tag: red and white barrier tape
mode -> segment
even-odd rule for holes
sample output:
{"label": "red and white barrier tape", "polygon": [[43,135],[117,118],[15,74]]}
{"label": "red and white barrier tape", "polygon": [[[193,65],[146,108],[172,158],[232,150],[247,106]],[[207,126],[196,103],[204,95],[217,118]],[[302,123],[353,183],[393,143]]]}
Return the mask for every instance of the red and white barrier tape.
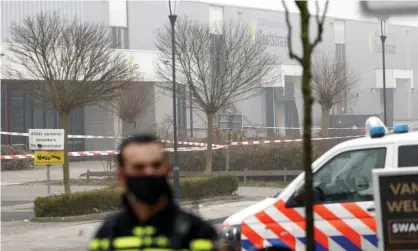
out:
{"label": "red and white barrier tape", "polygon": [[[230,145],[214,145],[212,150],[216,150],[226,148],[229,146],[244,145],[255,145],[272,144],[279,143],[298,142],[302,142],[304,139],[285,139],[275,140],[270,140],[245,141],[241,142],[231,142]],[[87,156],[106,156],[117,155],[119,152],[115,150],[111,150],[109,151],[93,151],[73,152],[69,152],[68,156],[76,157]],[[0,155],[0,160],[11,160],[22,159],[33,158],[33,154],[26,154],[24,155]],[[364,134],[359,136],[350,136],[334,137],[312,138],[313,141],[324,140],[336,139],[353,138],[364,137]],[[178,148],[177,150],[180,152],[203,151],[207,149],[206,147],[193,147],[191,148]],[[163,151],[171,152],[175,150],[172,148],[164,148]]]}
{"label": "red and white barrier tape", "polygon": [[[186,145],[197,146],[206,147],[207,145],[207,143],[199,142],[190,142],[182,141],[178,141],[178,145]],[[166,143],[170,144],[173,144],[173,141],[163,140],[160,141]],[[216,147],[221,147],[224,145],[218,145],[214,144],[211,146]]]}
{"label": "red and white barrier tape", "polygon": [[[248,129],[288,129],[299,130],[303,130],[303,127],[277,127],[259,126],[243,126],[243,128]],[[352,126],[354,127],[338,128],[333,127],[331,128],[327,128],[327,130],[363,130],[366,128],[364,127],[360,127]],[[407,125],[412,128],[418,128],[418,121],[410,123]],[[319,127],[315,127],[311,129],[314,130],[321,130],[323,129]]]}
{"label": "red and white barrier tape", "polygon": [[[124,137],[109,136],[105,136],[85,135],[68,135],[68,138],[90,139],[123,139]],[[198,142],[192,142],[182,141],[178,141],[178,145],[182,145],[199,146],[206,147],[207,145],[206,143]],[[6,132],[2,131],[0,134],[4,135],[19,136],[23,136],[28,137],[29,135],[28,133],[12,132]],[[161,142],[172,144],[172,141],[165,140],[161,140]],[[219,145],[213,145],[216,146],[221,146]]]}
{"label": "red and white barrier tape", "polygon": [[[299,130],[303,130],[303,127],[277,127],[259,126],[243,126],[244,129],[288,129]],[[327,128],[327,130],[361,130],[365,128],[363,127],[351,127],[347,128]],[[315,127],[310,129],[314,130],[322,130],[322,128],[318,127]]]}
{"label": "red and white barrier tape", "polygon": [[[110,150],[108,151],[92,151],[74,152],[70,152],[69,151],[68,156],[74,157],[91,156],[111,156],[119,154],[119,151],[114,150]],[[27,154],[23,155],[0,155],[0,159],[3,160],[8,160],[29,159],[33,158],[33,154]],[[197,148],[182,148],[176,149],[180,152],[201,151],[203,151],[207,149],[205,148],[199,148],[195,147]],[[172,152],[175,150],[172,148],[164,148],[163,151],[168,152]],[[213,150],[221,149],[222,148],[227,147],[225,146],[223,147],[214,147]]]}
{"label": "red and white barrier tape", "polygon": [[[297,142],[301,142],[304,140],[302,139],[282,139],[276,140],[272,139],[270,140],[262,140],[250,141],[236,142],[232,142],[229,144],[233,146],[236,145],[254,145],[271,144],[280,143]],[[352,136],[332,137],[314,138],[310,139],[314,141],[321,140],[340,139],[349,138],[353,138],[364,137],[364,135],[360,135],[356,136]]]}

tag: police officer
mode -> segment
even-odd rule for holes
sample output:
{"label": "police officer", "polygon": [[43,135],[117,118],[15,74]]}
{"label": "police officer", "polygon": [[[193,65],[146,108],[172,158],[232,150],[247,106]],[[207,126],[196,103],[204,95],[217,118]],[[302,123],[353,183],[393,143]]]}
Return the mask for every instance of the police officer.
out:
{"label": "police officer", "polygon": [[89,245],[89,251],[137,250],[188,250],[203,251],[215,249],[214,245],[217,238],[217,232],[212,226],[195,216],[180,209],[173,200],[172,193],[168,180],[172,168],[164,160],[164,155],[160,144],[155,136],[151,134],[132,135],[121,143],[117,160],[118,164],[116,175],[118,181],[126,190],[122,197],[122,210],[106,218]]}

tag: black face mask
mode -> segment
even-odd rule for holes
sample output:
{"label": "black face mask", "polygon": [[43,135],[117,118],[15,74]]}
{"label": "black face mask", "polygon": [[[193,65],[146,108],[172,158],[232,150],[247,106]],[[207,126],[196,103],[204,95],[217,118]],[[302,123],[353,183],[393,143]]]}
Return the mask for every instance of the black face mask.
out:
{"label": "black face mask", "polygon": [[167,177],[163,176],[125,176],[126,178],[127,190],[134,195],[137,200],[143,202],[153,205],[157,203],[160,199],[160,198],[165,196],[170,198],[171,191],[170,186],[167,181]]}

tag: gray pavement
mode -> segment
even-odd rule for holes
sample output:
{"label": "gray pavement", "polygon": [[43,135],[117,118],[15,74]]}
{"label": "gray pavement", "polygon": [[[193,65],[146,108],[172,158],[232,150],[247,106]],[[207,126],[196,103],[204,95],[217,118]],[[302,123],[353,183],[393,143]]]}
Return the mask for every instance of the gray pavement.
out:
{"label": "gray pavement", "polygon": [[[42,196],[47,196],[47,186],[40,184],[31,184],[27,185],[16,185],[2,186],[1,191],[1,222],[17,221],[21,220],[30,219],[34,217],[33,207],[33,202],[37,197]],[[84,191],[96,189],[103,188],[102,186],[72,186],[72,191],[75,192],[80,191]],[[64,192],[63,186],[51,186],[51,194],[60,194]]]}
{"label": "gray pavement", "polygon": [[236,193],[238,195],[250,198],[261,199],[259,198],[264,198],[275,195],[283,190],[283,188],[265,187],[254,187],[248,186],[250,187],[239,187]]}
{"label": "gray pavement", "polygon": [[[2,224],[2,233],[1,243],[2,251],[62,251],[85,250],[89,240],[101,222],[57,223],[35,223],[18,221],[20,222],[8,222]],[[213,217],[220,218],[224,218],[246,207],[255,203],[257,201],[241,201],[208,206],[202,205],[200,209],[200,215],[207,220],[213,220]],[[215,227],[220,228],[219,223]]]}
{"label": "gray pavement", "polygon": [[[36,197],[48,195],[47,190],[47,186],[42,184],[24,184],[29,182],[42,181],[46,180],[46,167],[37,167],[37,169],[20,171],[9,171],[1,172],[1,221],[3,222],[24,220],[33,218],[33,201]],[[104,169],[102,162],[98,161],[85,161],[81,162],[74,162],[70,163],[70,178],[77,178],[88,169],[92,171],[103,171]],[[62,180],[63,176],[61,166],[50,166],[50,174],[51,180]],[[72,191],[83,191],[101,188],[100,186],[72,186]],[[51,186],[51,194],[58,194],[63,193],[63,186]]]}
{"label": "gray pavement", "polygon": [[[42,166],[36,168],[32,170],[14,171],[7,171],[1,172],[1,182],[2,186],[26,183],[31,182],[38,181],[42,181],[46,180],[46,173],[47,169],[46,166]],[[98,161],[82,161],[80,162],[70,162],[70,178],[78,178],[81,174],[86,172],[88,168],[92,171],[105,171],[102,162]],[[51,180],[63,180],[63,175],[62,166],[50,166],[50,174]]]}

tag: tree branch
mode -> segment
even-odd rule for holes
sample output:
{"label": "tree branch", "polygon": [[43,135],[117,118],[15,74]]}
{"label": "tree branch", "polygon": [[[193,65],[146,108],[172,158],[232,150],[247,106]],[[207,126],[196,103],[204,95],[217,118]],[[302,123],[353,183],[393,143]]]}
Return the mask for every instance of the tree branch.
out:
{"label": "tree branch", "polygon": [[285,10],[285,18],[288,30],[288,34],[287,41],[288,39],[289,56],[291,59],[295,59],[296,60],[300,63],[302,63],[302,58],[294,53],[293,49],[292,40],[292,26],[290,20],[290,14],[287,6],[285,0],[282,0],[282,3]]}
{"label": "tree branch", "polygon": [[312,63],[312,81],[311,85],[314,98],[319,104],[327,109],[335,105],[335,104],[350,100],[354,97],[353,92],[359,81],[359,75],[347,66],[345,62],[338,62],[332,57],[323,53],[315,57]]}
{"label": "tree branch", "polygon": [[[278,64],[278,57],[268,54],[264,43],[254,43],[251,36],[250,29],[247,25],[236,21],[224,21],[220,27],[222,34],[212,34],[209,24],[192,21],[180,17],[176,24],[176,67],[178,83],[191,87],[186,90],[200,109],[206,112],[214,113],[226,104],[235,102],[253,95],[259,91],[260,87],[277,82],[280,78],[280,74],[274,74]],[[167,26],[157,31],[157,48],[162,52],[159,56],[159,62],[156,67],[156,74],[161,81],[159,86],[166,90],[171,91],[171,27]]]}
{"label": "tree branch", "polygon": [[85,24],[75,19],[71,21],[64,20],[55,13],[41,13],[33,17],[27,17],[20,23],[13,24],[11,30],[12,37],[10,47],[13,57],[12,63],[16,66],[9,73],[21,79],[34,82],[34,86],[31,90],[30,94],[61,113],[67,113],[76,108],[89,104],[93,104],[113,99],[117,96],[118,90],[131,82],[136,73],[131,70],[125,55],[121,52],[113,49],[113,39],[107,27],[97,24]]}
{"label": "tree branch", "polygon": [[311,46],[312,50],[322,41],[323,29],[327,11],[328,10],[329,2],[330,1],[326,1],[324,10],[321,16],[320,13],[319,3],[320,2],[316,1],[316,10],[317,12],[316,17],[317,31],[317,35],[314,41]]}

